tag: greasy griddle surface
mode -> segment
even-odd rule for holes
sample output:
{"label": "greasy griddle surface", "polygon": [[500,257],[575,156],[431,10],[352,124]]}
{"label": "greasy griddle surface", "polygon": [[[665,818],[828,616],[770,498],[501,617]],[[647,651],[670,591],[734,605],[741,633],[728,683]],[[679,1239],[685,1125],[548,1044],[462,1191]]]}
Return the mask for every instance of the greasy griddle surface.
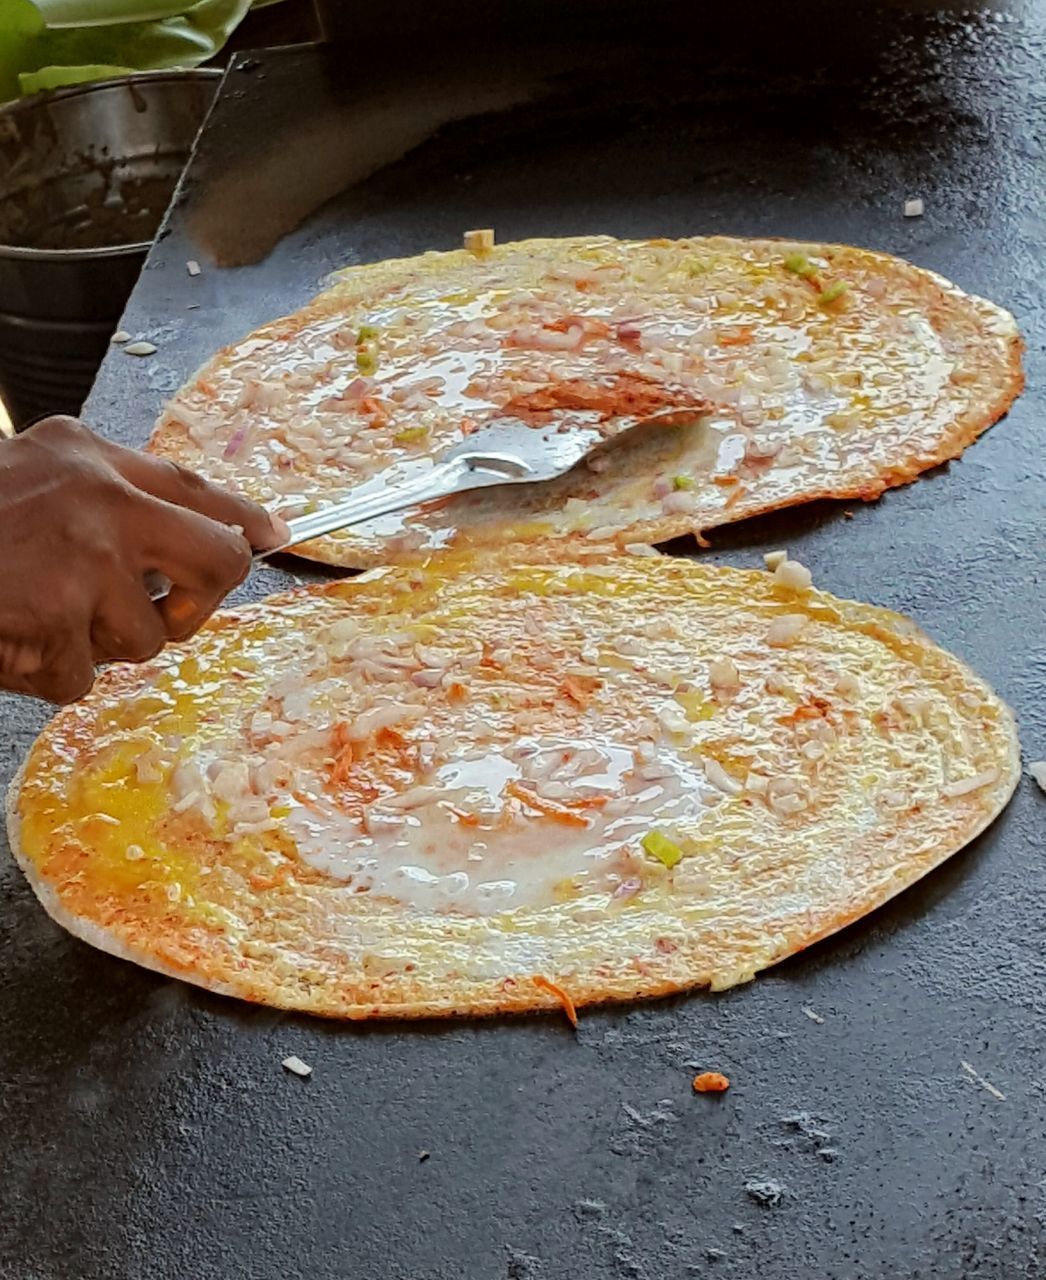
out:
{"label": "greasy griddle surface", "polygon": [[[606,1277],[861,1280],[1014,1280],[1046,1271],[1043,942],[1045,800],[1025,781],[1006,815],[970,849],[871,919],[739,991],[585,1015],[576,1038],[560,1018],[348,1030],[215,999],[94,952],[51,925],[6,854],[0,862],[0,1132],[4,1137],[0,1258],[2,1280],[129,1280],[182,1275],[260,1280],[602,1280]],[[711,559],[744,566],[786,542],[830,591],[908,611],[941,643],[968,661],[1019,711],[1026,750],[1046,756],[1046,642],[1042,641],[1043,413],[1046,57],[1039,0],[1015,20],[865,9],[851,32],[841,16],[784,6],[775,31],[757,9],[733,14],[733,34],[677,22],[634,23],[623,52],[583,43],[588,64],[567,75],[562,55],[475,59],[491,83],[465,103],[452,56],[428,42],[398,84],[359,74],[352,54],[276,53],[230,75],[167,235],[155,248],[123,326],[160,347],[148,361],[112,353],[89,405],[90,418],[121,440],[140,445],[164,396],[219,345],[307,299],[330,268],[457,243],[465,226],[495,225],[501,238],[603,231],[623,236],[723,232],[846,240],[901,254],[1013,309],[1028,339],[1028,390],[1009,418],[950,467],[869,507],[821,505],[716,534]],[[207,263],[209,250],[244,258],[307,210],[334,170],[347,182],[374,135],[411,141],[441,114],[462,116],[286,234],[265,262],[220,271]],[[1,768],[9,779],[45,716],[40,707],[4,702]],[[294,564],[258,573],[245,594],[259,595],[317,571]],[[724,1099],[690,1094],[696,1069],[724,1070],[735,1082]],[[279,171],[299,155],[287,138],[321,139],[323,163]],[[308,1082],[285,1075],[279,1060],[294,1052],[316,1068]],[[767,1179],[784,1187],[776,1208],[753,1197]],[[1002,1102],[965,1075],[965,1060],[1006,1096]],[[900,217],[909,195],[927,201],[922,221]],[[545,71],[554,77],[544,97],[531,82]]]}

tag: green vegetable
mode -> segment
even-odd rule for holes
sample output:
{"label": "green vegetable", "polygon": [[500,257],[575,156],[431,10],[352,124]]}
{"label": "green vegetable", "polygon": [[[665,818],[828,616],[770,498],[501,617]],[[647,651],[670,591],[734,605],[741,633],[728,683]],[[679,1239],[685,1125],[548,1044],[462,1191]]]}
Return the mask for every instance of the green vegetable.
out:
{"label": "green vegetable", "polygon": [[366,376],[372,375],[376,372],[378,365],[378,356],[374,345],[365,345],[357,348],[356,357],[356,368],[359,373]]}
{"label": "green vegetable", "polygon": [[676,844],[658,830],[654,829],[641,839],[641,845],[647,853],[669,868],[673,867],[683,858],[683,850]]}
{"label": "green vegetable", "polygon": [[394,437],[395,443],[405,444],[416,443],[426,438],[428,434],[428,428],[423,426],[418,426],[399,431]]}
{"label": "green vegetable", "polygon": [[364,324],[360,326],[357,337],[357,345],[375,341],[378,338],[379,332],[377,327],[369,324]]}
{"label": "green vegetable", "polygon": [[823,290],[820,296],[820,300],[822,304],[829,304],[835,301],[849,291],[850,285],[844,281],[836,281]]}
{"label": "green vegetable", "polygon": [[0,102],[63,85],[123,75],[133,71],[195,66],[215,56],[250,8],[252,0],[35,0],[0,0]]}
{"label": "green vegetable", "polygon": [[680,474],[673,477],[673,487],[677,490],[691,490],[695,488],[695,482],[693,478],[687,475]]}
{"label": "green vegetable", "polygon": [[804,255],[798,254],[791,254],[784,261],[784,265],[787,270],[803,277],[807,278],[816,274],[816,269],[812,263]]}

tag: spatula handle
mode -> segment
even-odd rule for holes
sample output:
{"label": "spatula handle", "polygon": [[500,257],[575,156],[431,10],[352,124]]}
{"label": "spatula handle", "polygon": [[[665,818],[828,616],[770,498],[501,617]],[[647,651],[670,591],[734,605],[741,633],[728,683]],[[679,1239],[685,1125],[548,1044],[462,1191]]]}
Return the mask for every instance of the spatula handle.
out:
{"label": "spatula handle", "polygon": [[262,554],[267,556],[344,528],[459,492],[463,481],[470,471],[463,459],[454,459],[425,469],[417,476],[390,485],[386,480],[376,486],[374,482],[361,486],[343,501],[288,520],[291,536],[284,545]]}

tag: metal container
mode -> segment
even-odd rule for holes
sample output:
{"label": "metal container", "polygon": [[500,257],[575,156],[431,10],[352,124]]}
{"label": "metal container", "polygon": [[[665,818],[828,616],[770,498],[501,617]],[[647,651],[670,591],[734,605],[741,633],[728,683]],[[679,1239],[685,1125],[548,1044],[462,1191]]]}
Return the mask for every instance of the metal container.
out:
{"label": "metal container", "polygon": [[48,411],[78,414],[209,108],[222,72],[202,70],[147,73],[65,89],[0,108],[0,392],[16,425]]}

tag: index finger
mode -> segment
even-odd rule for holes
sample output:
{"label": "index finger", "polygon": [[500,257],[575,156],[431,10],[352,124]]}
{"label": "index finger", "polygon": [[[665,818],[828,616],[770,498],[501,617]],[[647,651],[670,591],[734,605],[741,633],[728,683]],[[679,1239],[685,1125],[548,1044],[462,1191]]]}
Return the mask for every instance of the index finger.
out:
{"label": "index finger", "polygon": [[147,575],[160,575],[172,584],[167,596],[156,602],[169,639],[182,639],[193,633],[216,608],[227,593],[247,576],[251,563],[250,546],[238,530],[193,511],[156,499],[140,496],[133,534],[136,544],[135,556],[142,572]]}
{"label": "index finger", "polygon": [[285,544],[290,536],[288,528],[282,519],[270,515],[260,506],[246,498],[210,483],[192,471],[176,463],[116,446],[109,446],[113,452],[112,461],[122,476],[132,485],[161,500],[190,510],[228,526],[240,528],[253,548],[257,550],[272,550]]}

